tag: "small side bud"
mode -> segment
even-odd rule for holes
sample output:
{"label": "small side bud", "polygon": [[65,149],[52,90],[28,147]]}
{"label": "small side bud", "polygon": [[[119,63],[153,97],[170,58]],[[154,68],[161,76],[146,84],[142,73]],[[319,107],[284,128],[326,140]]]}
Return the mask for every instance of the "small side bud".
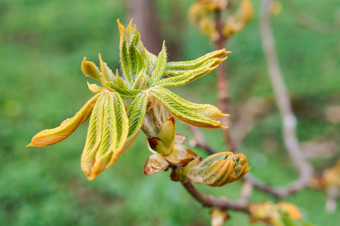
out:
{"label": "small side bud", "polygon": [[182,166],[193,160],[193,159],[197,157],[196,153],[191,150],[183,145],[179,144],[175,144],[173,150],[171,154],[167,156],[164,156],[167,161],[174,165],[180,165]]}
{"label": "small side bud", "polygon": [[168,148],[172,148],[175,142],[176,128],[175,124],[175,120],[173,116],[172,115],[168,117],[162,125],[159,133],[158,136],[163,142],[166,147]]}
{"label": "small side bud", "polygon": [[221,153],[214,154],[201,161],[198,157],[198,159],[191,162],[186,165],[183,170],[182,175],[193,182],[198,183],[204,184],[215,187],[218,186],[222,186],[226,184],[234,182],[238,180],[244,176],[251,168],[248,166],[246,157],[242,154],[234,154],[231,152],[223,152]]}
{"label": "small side bud", "polygon": [[212,226],[223,226],[226,221],[231,218],[230,217],[229,214],[224,210],[217,208],[213,208],[210,213],[211,223]]}
{"label": "small side bud", "polygon": [[168,169],[169,165],[169,164],[161,155],[157,154],[153,154],[147,159],[143,167],[143,173],[146,175],[151,175],[160,171]]}

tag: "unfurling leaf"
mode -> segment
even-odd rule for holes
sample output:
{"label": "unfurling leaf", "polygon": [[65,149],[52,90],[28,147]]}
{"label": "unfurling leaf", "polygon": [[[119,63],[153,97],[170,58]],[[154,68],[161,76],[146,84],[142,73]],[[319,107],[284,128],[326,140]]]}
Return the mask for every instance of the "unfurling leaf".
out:
{"label": "unfurling leaf", "polygon": [[110,81],[114,81],[115,77],[115,76],[112,72],[111,70],[107,65],[102,59],[100,53],[99,55],[100,66],[102,77],[102,83],[104,83]]}
{"label": "unfurling leaf", "polygon": [[85,104],[76,114],[76,115],[71,118],[64,120],[59,127],[58,127],[51,129],[44,130],[35,135],[32,139],[30,144],[26,146],[30,146],[41,147],[51,145],[59,142],[65,139],[73,133],[78,127],[80,125],[86,121],[90,116],[94,106],[101,95],[102,94],[97,94],[88,101]]}
{"label": "unfurling leaf", "polygon": [[151,175],[158,172],[166,169],[169,167],[169,163],[160,155],[155,153],[148,158],[143,167],[143,171],[145,175]]}
{"label": "unfurling leaf", "polygon": [[165,47],[165,43],[163,42],[162,50],[161,51],[158,56],[157,61],[157,63],[155,69],[152,74],[150,78],[149,83],[151,86],[155,81],[159,81],[161,78],[164,72],[166,65],[167,56]]}
{"label": "unfurling leaf", "polygon": [[246,157],[242,154],[234,154],[231,152],[224,152],[211,155],[202,161],[201,158],[197,158],[186,165],[183,170],[182,175],[187,178],[192,182],[204,184],[215,187],[216,186],[222,186],[226,184],[234,182],[238,180],[244,176],[250,169],[248,166]]}
{"label": "unfurling leaf", "polygon": [[128,83],[132,86],[142,70],[146,73],[150,73],[149,69],[153,67],[153,59],[155,56],[147,51],[140,40],[140,35],[137,30],[135,26],[132,25],[132,19],[127,28],[120,24],[119,20],[117,20],[118,25],[120,34],[120,52],[121,64],[122,70]]}
{"label": "unfurling leaf", "polygon": [[206,54],[205,55],[194,60],[188,61],[182,61],[168,62],[166,65],[166,69],[164,73],[170,77],[180,75],[178,74],[173,75],[170,73],[174,72],[179,71],[183,74],[187,72],[188,72],[188,70],[196,69],[204,64],[208,61],[212,59],[219,59],[229,53],[231,52],[224,49],[220,49],[222,50],[217,50],[213,52]]}
{"label": "unfurling leaf", "polygon": [[167,63],[166,69],[164,72],[165,76],[171,77],[170,78],[166,78],[156,82],[152,85],[155,86],[169,87],[185,85],[199,78],[215,69],[218,65],[228,58],[223,56],[231,52],[223,49],[205,55],[195,60],[191,61],[184,62],[178,61],[180,62],[171,62]]}
{"label": "unfurling leaf", "polygon": [[221,122],[213,119],[217,118],[224,117],[229,115],[224,114],[218,109],[212,105],[204,104],[198,104],[187,101],[168,90],[164,88],[160,87],[155,87],[149,92],[158,99],[162,103],[174,114],[180,119],[189,124],[196,126],[207,128],[228,128],[221,125]]}
{"label": "unfurling leaf", "polygon": [[129,125],[128,124],[128,119],[123,101],[122,100],[118,93],[108,92],[105,91],[94,107],[91,117],[85,146],[81,160],[81,164],[82,168],[89,180],[93,180],[103,171],[115,162],[122,153],[128,134]]}
{"label": "unfurling leaf", "polygon": [[128,49],[128,45],[126,35],[126,31],[124,26],[117,20],[120,36],[120,54],[121,66],[126,79],[130,83],[132,83],[132,74],[130,64]]}
{"label": "unfurling leaf", "polygon": [[88,81],[87,83],[88,88],[92,93],[96,94],[101,92],[106,88],[97,85],[95,84],[90,84]]}
{"label": "unfurling leaf", "polygon": [[90,77],[99,81],[101,81],[101,74],[100,72],[94,63],[90,61],[86,61],[86,57],[84,57],[81,67],[82,71],[86,76]]}
{"label": "unfurling leaf", "polygon": [[128,107],[127,112],[128,117],[129,121],[129,131],[127,141],[125,145],[124,150],[127,150],[133,143],[137,137],[138,134],[143,123],[147,105],[148,95],[146,92],[140,92],[142,93],[138,94]]}

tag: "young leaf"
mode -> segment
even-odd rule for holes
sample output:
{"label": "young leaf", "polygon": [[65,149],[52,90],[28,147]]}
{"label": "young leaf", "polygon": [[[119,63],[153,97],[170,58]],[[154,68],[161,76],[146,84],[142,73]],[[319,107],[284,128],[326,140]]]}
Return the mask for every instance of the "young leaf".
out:
{"label": "young leaf", "polygon": [[100,72],[94,63],[90,61],[86,61],[86,57],[84,57],[81,65],[81,69],[82,71],[86,76],[90,77],[99,81],[101,81],[101,74]]}
{"label": "young leaf", "polygon": [[129,137],[133,137],[137,135],[142,125],[144,118],[146,110],[148,95],[146,92],[142,92],[136,96],[129,106],[127,112],[129,120]]}
{"label": "young leaf", "polygon": [[142,89],[147,87],[147,84],[149,80],[149,76],[147,76],[144,70],[141,70],[139,73],[139,74],[135,80],[132,88],[135,89]]}
{"label": "young leaf", "polygon": [[218,65],[226,59],[227,58],[214,58],[216,59],[212,59],[208,60],[195,69],[189,70],[185,73],[177,76],[164,79],[155,82],[153,85],[154,86],[170,87],[177,86],[185,85],[199,78],[215,69]]}
{"label": "young leaf", "polygon": [[137,32],[132,38],[132,40],[129,46],[128,53],[129,51],[129,59],[130,63],[129,63],[132,79],[133,82],[137,76],[138,70],[137,72],[138,64],[138,55],[136,47],[139,41],[139,33]]}
{"label": "young leaf", "polygon": [[136,139],[139,133],[141,127],[143,123],[146,110],[147,102],[148,98],[148,94],[144,92],[140,92],[134,99],[130,104],[127,110],[128,117],[129,121],[129,131],[127,139],[124,147],[122,151],[123,152],[124,152],[129,149]]}
{"label": "young leaf", "polygon": [[126,79],[130,83],[132,83],[133,80],[132,75],[130,63],[127,40],[125,27],[117,20],[117,22],[120,34],[120,52],[121,66]]}
{"label": "young leaf", "polygon": [[168,90],[164,88],[160,87],[155,87],[150,90],[150,93],[154,96],[161,102],[173,113],[180,119],[189,124],[200,127],[209,128],[228,128],[221,125],[220,121],[213,120],[214,118],[218,118],[223,117],[228,115],[223,114],[220,110],[215,107],[211,105],[205,104],[198,104],[187,101]]}
{"label": "young leaf", "polygon": [[191,61],[186,61],[168,62],[166,65],[166,70],[172,69],[173,70],[186,70],[195,69],[201,65],[202,64],[211,59],[218,59],[224,56],[229,53],[231,52],[224,49],[220,49],[222,50],[217,50],[213,52],[207,54],[201,57]]}
{"label": "young leaf", "polygon": [[125,87],[119,85],[119,84],[112,82],[108,82],[104,83],[106,87],[107,87],[112,91],[118,92],[123,98],[132,99],[136,97],[141,91],[140,89],[129,89]]}
{"label": "young leaf", "polygon": [[154,71],[153,72],[149,81],[149,85],[151,85],[156,81],[160,80],[162,76],[165,69],[167,57],[165,46],[165,45],[164,41],[163,44],[161,52],[159,54],[157,59],[157,63]]}
{"label": "young leaf", "polygon": [[41,131],[32,138],[31,143],[26,146],[30,146],[41,147],[51,145],[59,142],[65,139],[73,133],[78,127],[80,125],[86,121],[90,116],[92,112],[93,108],[101,94],[99,93],[93,97],[88,101],[85,104],[76,114],[76,115],[71,118],[67,119],[62,122],[60,126],[53,129],[49,129]]}
{"label": "young leaf", "polygon": [[96,94],[101,92],[106,88],[97,85],[95,84],[90,84],[88,81],[87,83],[88,88],[92,93]]}
{"label": "young leaf", "polygon": [[111,70],[107,65],[102,59],[100,53],[99,56],[100,66],[102,77],[102,82],[104,83],[108,81],[113,81],[113,80],[115,77]]}
{"label": "young leaf", "polygon": [[128,123],[128,119],[123,101],[122,100],[118,93],[107,92],[103,94],[105,97],[98,101],[98,105],[96,105],[90,122],[87,139],[82,158],[82,168],[89,180],[93,180],[103,171],[115,162],[122,153],[127,138],[129,126]]}

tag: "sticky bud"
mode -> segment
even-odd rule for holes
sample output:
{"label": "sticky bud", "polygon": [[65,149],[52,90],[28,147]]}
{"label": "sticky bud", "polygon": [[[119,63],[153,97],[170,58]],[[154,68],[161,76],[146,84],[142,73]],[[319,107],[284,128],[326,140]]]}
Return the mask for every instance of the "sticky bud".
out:
{"label": "sticky bud", "polygon": [[231,152],[223,152],[221,153],[213,154],[202,161],[200,157],[188,163],[184,168],[182,172],[182,175],[191,181],[197,183],[205,184],[213,187],[220,186],[237,181],[245,175],[251,168],[248,166],[246,157],[242,154],[234,154]]}

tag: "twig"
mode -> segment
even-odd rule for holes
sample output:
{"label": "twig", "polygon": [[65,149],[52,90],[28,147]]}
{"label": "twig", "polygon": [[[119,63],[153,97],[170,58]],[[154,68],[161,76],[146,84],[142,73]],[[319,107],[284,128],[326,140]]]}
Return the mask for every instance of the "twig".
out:
{"label": "twig", "polygon": [[223,197],[213,197],[215,196],[205,194],[200,191],[190,182],[182,182],[182,184],[194,199],[201,203],[203,207],[217,207],[223,209],[233,210],[240,211],[245,213],[250,214],[248,207],[248,204],[241,201],[238,201],[232,202]]}
{"label": "twig", "polygon": [[[291,108],[291,104],[288,95],[282,76],[281,70],[279,66],[274,46],[274,42],[269,21],[269,12],[272,0],[264,0],[263,2],[261,18],[261,31],[263,46],[266,56],[269,73],[274,90],[276,99],[283,121],[284,143],[288,153],[293,163],[299,172],[299,178],[287,186],[281,187],[273,187],[257,179],[248,173],[244,178],[247,181],[253,185],[256,189],[275,196],[280,199],[284,199],[288,195],[296,192],[304,188],[308,183],[312,175],[312,168],[303,155],[300,148],[296,135],[296,118]],[[196,146],[202,148],[211,154],[216,151],[212,149],[205,139],[203,134],[198,130],[191,130],[194,136]]]}
{"label": "twig", "polygon": [[280,189],[283,196],[293,193],[305,187],[312,176],[312,168],[303,155],[300,148],[296,135],[296,128],[297,120],[292,110],[286,87],[282,77],[282,73],[280,68],[275,50],[275,46],[269,20],[270,16],[270,8],[273,0],[263,0],[262,7],[260,25],[260,31],[262,39],[262,43],[266,58],[271,83],[274,89],[276,101],[282,118],[283,128],[283,138],[286,149],[293,163],[299,172],[299,178],[289,185],[284,188]]}
{"label": "twig", "polygon": [[[217,86],[218,98],[219,104],[218,102],[219,107],[223,113],[228,113],[229,111],[229,104],[230,100],[228,94],[227,73],[225,64],[221,63],[217,69]],[[224,37],[223,32],[223,24],[221,16],[221,11],[220,9],[216,9],[215,13],[216,29],[218,33],[218,39],[216,43],[216,49],[223,49],[226,43],[227,39]],[[230,151],[234,152],[235,151],[235,147],[232,141],[232,139],[229,130],[225,129],[224,132],[224,138],[226,146],[228,147]],[[230,125],[229,120],[226,116],[221,119],[222,124],[226,125]]]}

